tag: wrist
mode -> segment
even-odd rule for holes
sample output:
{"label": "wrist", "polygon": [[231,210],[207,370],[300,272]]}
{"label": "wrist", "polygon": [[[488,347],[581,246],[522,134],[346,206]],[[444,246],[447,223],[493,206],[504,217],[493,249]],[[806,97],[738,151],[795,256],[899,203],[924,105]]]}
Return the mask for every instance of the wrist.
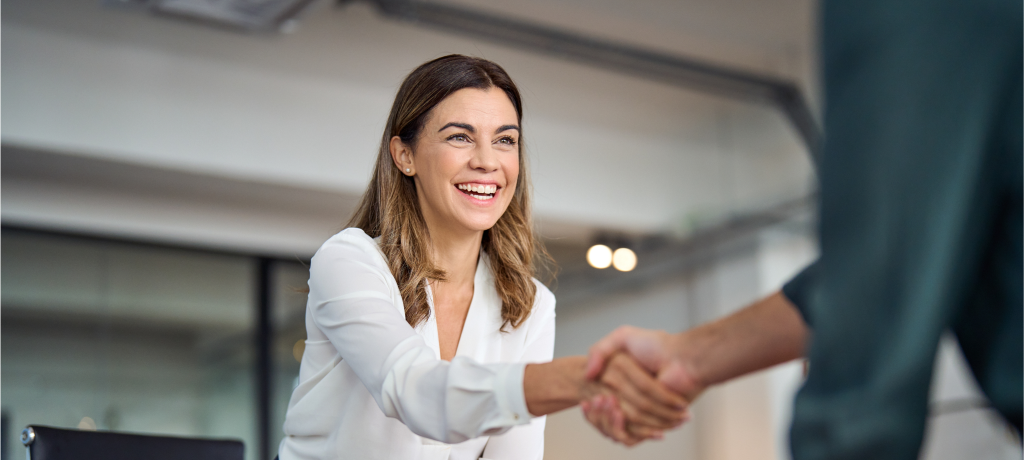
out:
{"label": "wrist", "polygon": [[685,377],[686,385],[690,388],[704,389],[711,384],[706,373],[707,369],[704,365],[710,341],[697,329],[671,335],[667,344],[672,364],[680,370]]}
{"label": "wrist", "polygon": [[534,416],[546,415],[576,405],[583,399],[588,399],[594,383],[589,381],[585,378],[586,356],[572,356],[558,359],[547,363],[529,364],[525,367],[523,387],[528,410]]}

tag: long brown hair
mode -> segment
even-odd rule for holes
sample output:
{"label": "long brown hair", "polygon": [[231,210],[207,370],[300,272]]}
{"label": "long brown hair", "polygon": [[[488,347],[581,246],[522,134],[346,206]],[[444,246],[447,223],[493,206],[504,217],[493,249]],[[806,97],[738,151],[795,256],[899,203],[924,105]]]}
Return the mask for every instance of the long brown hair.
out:
{"label": "long brown hair", "polygon": [[[397,93],[383,134],[373,175],[362,199],[348,226],[360,228],[371,237],[380,237],[379,244],[401,292],[408,324],[415,326],[428,318],[430,313],[424,287],[428,279],[444,281],[446,274],[432,262],[428,248],[429,235],[418,205],[416,188],[412,177],[402,174],[392,160],[389,146],[392,138],[397,135],[406,145],[413,145],[431,110],[453,92],[466,88],[488,89],[494,87],[504,90],[514,106],[521,127],[522,105],[519,90],[507,73],[498,65],[488,60],[460,55],[449,55],[424,63],[408,75]],[[534,256],[548,257],[541,243],[534,235],[530,204],[530,181],[520,134],[519,174],[514,195],[509,206],[493,227],[484,232],[482,246],[489,256],[497,292],[502,301],[503,326],[518,327],[530,314],[536,294]]]}

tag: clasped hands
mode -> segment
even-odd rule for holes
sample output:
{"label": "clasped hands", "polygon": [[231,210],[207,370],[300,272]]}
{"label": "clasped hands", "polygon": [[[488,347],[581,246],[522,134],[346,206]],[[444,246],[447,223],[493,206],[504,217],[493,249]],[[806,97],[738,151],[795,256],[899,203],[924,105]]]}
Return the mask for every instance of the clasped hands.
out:
{"label": "clasped hands", "polygon": [[672,342],[678,338],[665,332],[623,326],[592,346],[587,361],[586,378],[593,383],[591,393],[579,403],[588,421],[606,436],[629,447],[647,439],[661,439],[664,430],[675,428],[689,420],[688,406],[706,387],[694,377],[694,373],[686,361],[671,352],[680,348]]}

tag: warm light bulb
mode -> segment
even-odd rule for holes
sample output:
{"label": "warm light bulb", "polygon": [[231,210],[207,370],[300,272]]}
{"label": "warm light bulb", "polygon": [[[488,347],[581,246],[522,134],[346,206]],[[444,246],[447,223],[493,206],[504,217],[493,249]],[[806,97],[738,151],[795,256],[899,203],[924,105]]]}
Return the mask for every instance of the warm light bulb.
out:
{"label": "warm light bulb", "polygon": [[588,249],[586,257],[588,262],[593,268],[603,269],[608,267],[612,262],[612,251],[608,246],[597,244]]}
{"label": "warm light bulb", "polygon": [[637,261],[637,256],[633,251],[627,248],[618,248],[614,253],[612,257],[612,261],[615,268],[620,271],[627,272],[632,270],[636,267]]}

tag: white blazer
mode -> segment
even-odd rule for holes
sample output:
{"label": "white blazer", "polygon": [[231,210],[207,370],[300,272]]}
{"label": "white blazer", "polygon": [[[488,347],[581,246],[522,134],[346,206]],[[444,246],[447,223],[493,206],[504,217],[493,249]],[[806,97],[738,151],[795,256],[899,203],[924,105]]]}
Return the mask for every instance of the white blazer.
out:
{"label": "white blazer", "polygon": [[359,229],[351,227],[331,237],[311,260],[306,320],[307,338],[297,387],[293,391],[283,428],[286,435],[279,447],[280,460],[372,459],[445,460],[500,459],[525,460],[542,458],[545,417],[530,417],[523,394],[523,372],[527,362],[544,362],[552,360],[555,328],[554,294],[538,282],[532,314],[517,328],[502,333],[501,301],[496,292],[488,257],[481,251],[474,280],[474,293],[454,360],[441,361],[432,296],[427,288],[430,317],[414,329],[405,320],[403,298],[376,242]]}

